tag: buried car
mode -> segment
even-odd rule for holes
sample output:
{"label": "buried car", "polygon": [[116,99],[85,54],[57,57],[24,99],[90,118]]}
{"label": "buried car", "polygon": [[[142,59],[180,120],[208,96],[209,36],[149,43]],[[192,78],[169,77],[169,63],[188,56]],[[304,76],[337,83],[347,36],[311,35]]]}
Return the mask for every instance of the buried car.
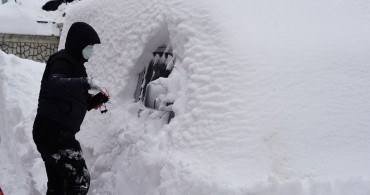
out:
{"label": "buried car", "polygon": [[[170,75],[172,70],[175,63],[175,59],[172,52],[172,47],[165,45],[161,45],[157,50],[153,52],[153,58],[147,66],[140,72],[136,89],[134,97],[136,102],[142,101],[146,108],[162,111],[168,116],[168,124],[174,116],[171,106],[174,103],[165,98],[168,91],[167,87],[160,82],[160,79],[166,78]],[[143,110],[139,110],[139,114],[140,112]]]}

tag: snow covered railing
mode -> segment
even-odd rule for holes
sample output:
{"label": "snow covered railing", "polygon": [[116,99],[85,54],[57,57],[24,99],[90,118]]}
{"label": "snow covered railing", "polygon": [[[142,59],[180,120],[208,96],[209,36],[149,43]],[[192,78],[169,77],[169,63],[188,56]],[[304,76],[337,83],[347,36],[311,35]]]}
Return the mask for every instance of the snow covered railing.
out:
{"label": "snow covered railing", "polygon": [[1,50],[8,54],[13,54],[21,58],[34,60],[40,62],[46,62],[50,56],[58,50],[59,41],[59,37],[57,36],[33,35],[11,34],[4,33],[0,33],[0,50]]}

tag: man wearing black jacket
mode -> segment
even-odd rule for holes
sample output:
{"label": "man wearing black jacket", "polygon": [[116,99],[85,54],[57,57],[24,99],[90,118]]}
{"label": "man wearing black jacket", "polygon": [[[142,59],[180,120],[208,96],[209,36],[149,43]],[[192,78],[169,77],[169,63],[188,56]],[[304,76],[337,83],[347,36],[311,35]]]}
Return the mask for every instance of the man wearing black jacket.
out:
{"label": "man wearing black jacket", "polygon": [[88,101],[91,96],[88,92],[89,89],[103,90],[96,82],[88,77],[84,64],[91,56],[93,52],[93,44],[100,44],[100,38],[94,29],[88,24],[81,22],[77,22],[72,25],[68,32],[64,49],[51,56],[48,61],[42,78],[37,113],[33,128],[33,135],[34,141],[45,163],[48,180],[48,185],[47,195],[62,194],[72,195],[87,194],[90,183],[90,177],[84,160],[79,142],[75,139],[75,135],[79,130],[87,111]]}

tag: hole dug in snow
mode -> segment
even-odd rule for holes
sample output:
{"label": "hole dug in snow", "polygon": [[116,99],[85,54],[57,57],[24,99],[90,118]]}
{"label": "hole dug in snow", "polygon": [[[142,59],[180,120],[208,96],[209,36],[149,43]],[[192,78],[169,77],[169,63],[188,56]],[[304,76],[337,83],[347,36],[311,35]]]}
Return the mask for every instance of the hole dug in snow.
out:
{"label": "hole dug in snow", "polygon": [[144,106],[139,111],[139,118],[145,109],[149,110],[149,114],[156,112],[160,112],[163,114],[158,114],[159,118],[166,118],[167,124],[174,117],[174,113],[172,109],[173,99],[169,98],[168,91],[167,80],[173,69],[175,64],[176,60],[173,54],[173,50],[171,44],[161,44],[152,54],[152,59],[148,62],[147,62],[138,75],[138,80],[135,91],[134,96],[136,102],[142,102]]}

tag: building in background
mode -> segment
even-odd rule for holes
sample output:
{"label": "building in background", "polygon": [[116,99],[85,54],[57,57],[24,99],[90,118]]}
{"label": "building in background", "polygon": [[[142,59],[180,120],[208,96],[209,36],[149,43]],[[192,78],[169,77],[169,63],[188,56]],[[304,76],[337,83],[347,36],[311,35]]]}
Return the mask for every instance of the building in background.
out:
{"label": "building in background", "polygon": [[37,32],[39,31],[31,32],[19,33],[19,31],[9,29],[2,32],[0,30],[0,50],[1,50],[8,54],[13,54],[19,57],[24,59],[28,59],[40,62],[45,62],[48,60],[49,56],[58,51],[59,42],[61,31],[63,24],[58,24],[54,22],[40,21],[35,22],[35,28],[41,29],[42,33]]}

